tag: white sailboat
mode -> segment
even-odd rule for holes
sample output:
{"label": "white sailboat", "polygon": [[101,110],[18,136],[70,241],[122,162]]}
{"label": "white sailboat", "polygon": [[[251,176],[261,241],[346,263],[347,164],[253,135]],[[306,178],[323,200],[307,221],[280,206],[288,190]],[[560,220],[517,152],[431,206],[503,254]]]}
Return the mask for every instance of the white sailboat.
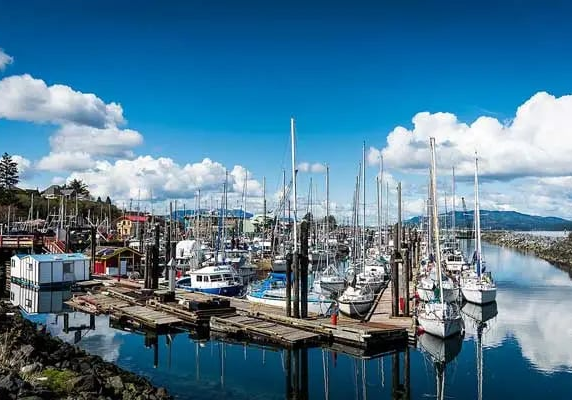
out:
{"label": "white sailboat", "polygon": [[376,274],[368,273],[365,269],[366,255],[365,226],[365,216],[366,216],[365,201],[365,142],[363,148],[362,173],[363,194],[364,204],[363,210],[362,241],[362,263],[363,271],[355,275],[354,281],[352,285],[348,286],[338,299],[339,308],[342,313],[352,317],[361,317],[365,315],[373,305],[375,300],[374,291],[381,289],[380,283],[383,284],[383,278]]}
{"label": "white sailboat", "polygon": [[475,208],[474,212],[475,236],[475,251],[473,259],[474,260],[475,270],[467,273],[462,277],[461,286],[462,293],[464,297],[468,302],[478,304],[486,304],[496,301],[496,285],[493,280],[490,272],[485,272],[484,262],[482,258],[481,237],[478,183],[478,159],[476,156],[475,161]]}
{"label": "white sailboat", "polygon": [[[439,283],[437,297],[434,301],[428,303],[422,304],[418,314],[418,323],[425,332],[442,338],[446,338],[461,332],[463,324],[458,305],[456,302],[450,303],[444,301],[442,272],[440,248],[439,240],[435,240],[435,252],[438,283]],[[435,138],[430,138],[431,160],[431,187],[433,238],[439,238],[438,211],[437,206],[436,183],[435,144]]]}

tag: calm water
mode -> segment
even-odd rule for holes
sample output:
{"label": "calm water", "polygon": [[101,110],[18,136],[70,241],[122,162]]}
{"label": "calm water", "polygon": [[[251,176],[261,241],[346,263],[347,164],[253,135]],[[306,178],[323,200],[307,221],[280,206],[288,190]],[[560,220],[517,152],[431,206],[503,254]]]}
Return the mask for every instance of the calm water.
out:
{"label": "calm water", "polygon": [[[483,399],[570,399],[572,389],[572,282],[568,274],[539,259],[495,246],[485,245],[484,251],[488,266],[498,282],[497,309],[464,309],[468,314],[486,319],[491,316],[482,331],[483,377]],[[210,341],[195,341],[186,333],[155,337],[121,331],[110,327],[108,317],[96,317],[95,329],[63,333],[63,316],[39,315],[33,318],[46,321],[51,332],[129,370],[147,377],[156,385],[164,386],[179,399],[283,399],[288,397],[287,376],[287,358],[297,356],[283,351]],[[393,384],[394,378],[404,385],[404,353],[400,354],[399,377],[395,372],[393,355],[367,360],[363,360],[321,349],[310,349],[296,361],[303,367],[307,365],[307,373],[295,374],[290,368],[291,379],[298,375],[294,390],[306,391],[306,378],[309,399],[393,399],[393,388],[404,388]],[[425,338],[421,340],[426,349],[410,349],[410,399],[434,398],[437,392],[436,358],[445,350],[447,361],[444,371],[444,394],[447,399],[477,399],[477,321],[465,315],[466,334],[463,339],[449,341],[444,348],[442,342]],[[89,325],[89,316],[79,313],[70,313],[69,327]],[[158,353],[156,367],[154,363],[155,347]]]}

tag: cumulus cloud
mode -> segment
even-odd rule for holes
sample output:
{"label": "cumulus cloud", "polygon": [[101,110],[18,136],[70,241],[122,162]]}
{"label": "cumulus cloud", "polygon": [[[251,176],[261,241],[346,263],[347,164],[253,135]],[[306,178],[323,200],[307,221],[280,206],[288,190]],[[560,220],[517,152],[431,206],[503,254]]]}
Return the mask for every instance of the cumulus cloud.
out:
{"label": "cumulus cloud", "polygon": [[50,144],[53,151],[58,152],[88,152],[92,155],[126,157],[132,157],[133,153],[131,149],[143,143],[143,137],[139,132],[128,129],[120,129],[114,126],[103,128],[97,128],[89,126],[84,126],[72,124],[66,124],[59,129],[50,139]]}
{"label": "cumulus cloud", "polygon": [[308,173],[322,173],[326,172],[326,167],[325,165],[321,163],[316,163],[302,162],[298,164],[298,170],[299,172]]}
{"label": "cumulus cloud", "polygon": [[[482,176],[502,180],[510,180],[517,177],[532,176],[560,176],[572,174],[572,164],[567,161],[572,150],[572,95],[556,97],[544,92],[539,92],[530,98],[517,109],[514,119],[505,123],[487,116],[480,117],[471,124],[460,122],[454,114],[441,112],[437,113],[421,112],[414,116],[412,130],[399,126],[388,135],[386,147],[381,150],[385,162],[389,167],[407,171],[416,171],[427,170],[429,163],[428,145],[430,136],[436,138],[438,168],[448,168],[455,166],[459,176],[469,176],[473,174],[474,166],[474,152],[478,151],[480,162],[480,171]],[[368,158],[370,163],[379,157],[379,149],[370,149]]]}
{"label": "cumulus cloud", "polygon": [[17,163],[18,169],[19,178],[22,180],[25,180],[29,178],[33,175],[33,171],[32,164],[30,160],[20,155],[12,155],[12,160]]}
{"label": "cumulus cloud", "polygon": [[[94,166],[88,170],[72,173],[68,179],[80,179],[88,183],[91,193],[95,196],[110,196],[116,199],[140,198],[144,200],[163,200],[169,198],[185,198],[194,197],[199,189],[206,191],[216,191],[221,192],[226,175],[226,168],[220,163],[207,158],[197,163],[181,165],[169,158],[162,157],[156,158],[149,156],[140,156],[132,160],[122,159],[113,162],[107,161],[96,161]],[[245,177],[245,169],[241,166],[235,166],[229,173],[229,190],[241,193]],[[248,185],[249,189],[249,194],[256,195],[260,193],[260,183],[249,173]]]}
{"label": "cumulus cloud", "polygon": [[9,55],[1,48],[0,49],[0,71],[3,71],[7,66],[13,62],[13,57]]}
{"label": "cumulus cloud", "polygon": [[50,138],[51,153],[38,162],[38,168],[43,170],[60,171],[90,168],[93,164],[91,157],[133,157],[133,148],[142,144],[143,136],[135,130],[119,128],[126,123],[121,105],[113,102],[107,103],[94,94],[77,91],[65,85],[56,84],[49,86],[44,81],[25,74],[26,75],[11,76],[0,80],[0,118],[37,123],[48,123],[60,126]]}
{"label": "cumulus cloud", "polygon": [[15,76],[10,76],[0,80],[0,118],[41,123],[51,123],[60,124],[69,123],[100,128],[125,124],[122,107],[118,104],[113,102],[108,104],[93,94],[76,91],[68,86],[57,84],[49,86],[42,80],[34,78],[27,74]]}
{"label": "cumulus cloud", "polygon": [[242,194],[245,186],[245,181],[247,181],[246,184],[247,195],[254,196],[261,196],[263,192],[261,184],[257,180],[251,179],[253,175],[251,171],[248,171],[244,166],[236,165],[230,173],[231,177],[232,177],[234,182],[232,187],[235,192]]}
{"label": "cumulus cloud", "polygon": [[73,152],[65,151],[63,152],[52,152],[38,161],[35,167],[39,170],[48,171],[79,171],[86,170],[94,166],[94,162],[90,154],[83,152]]}

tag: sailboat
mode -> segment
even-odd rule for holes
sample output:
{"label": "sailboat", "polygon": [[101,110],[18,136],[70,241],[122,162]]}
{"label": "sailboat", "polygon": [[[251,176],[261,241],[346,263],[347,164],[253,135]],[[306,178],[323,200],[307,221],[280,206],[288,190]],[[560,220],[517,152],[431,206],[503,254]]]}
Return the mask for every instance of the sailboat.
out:
{"label": "sailboat", "polygon": [[[339,306],[340,312],[351,317],[357,317],[364,316],[374,304],[374,292],[381,289],[381,286],[378,287],[379,283],[383,284],[383,278],[371,273],[366,272],[365,268],[366,256],[366,242],[365,237],[366,233],[365,218],[366,215],[365,200],[365,142],[363,148],[362,173],[363,194],[364,204],[363,210],[362,241],[362,261],[363,271],[355,275],[352,285],[348,286],[337,301]],[[358,284],[361,279],[362,284]]]}
{"label": "sailboat", "polygon": [[314,281],[314,287],[317,292],[323,293],[338,294],[342,292],[346,286],[346,280],[336,267],[335,260],[334,263],[330,263],[329,232],[329,221],[330,217],[329,210],[329,166],[326,166],[326,220],[325,227],[326,261],[326,267],[322,273],[318,275]]}
{"label": "sailboat", "polygon": [[467,273],[462,277],[461,286],[461,290],[464,297],[468,302],[478,304],[485,304],[490,303],[496,300],[496,285],[493,280],[490,272],[485,272],[484,262],[482,258],[480,219],[480,210],[478,184],[478,158],[475,156],[475,208],[474,212],[475,236],[475,250],[473,258],[475,267],[475,270]]}
{"label": "sailboat", "polygon": [[[249,286],[245,297],[251,302],[270,305],[283,308],[286,308],[287,301],[286,294],[286,282],[287,274],[274,272],[269,274],[266,280]],[[292,156],[292,184],[293,206],[293,249],[294,253],[298,251],[297,209],[297,187],[295,149],[295,123],[294,118],[291,118],[291,134]],[[325,315],[334,302],[326,296],[311,288],[308,292],[308,312],[321,315]],[[292,305],[294,300],[292,295]]]}
{"label": "sailboat", "polygon": [[[419,324],[424,331],[431,334],[445,339],[462,331],[462,320],[458,306],[456,302],[449,303],[445,301],[443,293],[443,281],[440,248],[439,240],[435,240],[435,252],[436,272],[439,285],[436,298],[429,303],[423,304],[418,313],[418,320]],[[436,186],[435,140],[436,139],[430,138],[431,162],[431,168],[430,172],[431,178],[432,221],[433,237],[439,238],[439,231]]]}
{"label": "sailboat", "polygon": [[497,305],[496,301],[485,305],[478,305],[470,303],[466,303],[462,310],[462,312],[465,317],[466,323],[471,324],[476,328],[477,338],[476,344],[477,350],[477,370],[478,382],[477,399],[482,400],[483,396],[483,365],[484,361],[483,354],[483,348],[482,339],[484,330],[487,328],[487,322],[493,318],[498,314]]}

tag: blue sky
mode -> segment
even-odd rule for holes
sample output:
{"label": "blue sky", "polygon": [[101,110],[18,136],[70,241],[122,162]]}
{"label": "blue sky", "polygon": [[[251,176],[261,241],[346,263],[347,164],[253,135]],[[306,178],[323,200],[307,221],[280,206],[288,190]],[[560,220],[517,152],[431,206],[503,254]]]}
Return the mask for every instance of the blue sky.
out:
{"label": "blue sky", "polygon": [[[385,137],[398,126],[413,129],[412,118],[421,111],[454,113],[459,121],[470,124],[482,116],[491,116],[506,124],[515,117],[516,109],[540,91],[559,98],[570,93],[572,30],[569,25],[572,8],[564,2],[447,2],[413,1],[388,2],[290,1],[183,1],[173,2],[81,1],[0,1],[0,48],[14,60],[0,71],[0,79],[27,74],[50,85],[63,84],[78,92],[94,94],[105,103],[120,103],[126,123],[120,128],[135,130],[143,137],[142,143],[133,147],[128,159],[140,156],[167,157],[180,165],[198,163],[206,156],[230,169],[235,165],[245,166],[259,183],[266,176],[271,193],[278,189],[282,167],[289,167],[289,119],[292,114],[297,120],[299,161],[331,165],[332,199],[339,204],[349,203],[363,143],[376,148],[388,148]],[[50,141],[61,122],[23,121],[0,113],[0,150],[24,157],[31,162],[27,182],[44,187],[54,179],[67,178],[84,170],[53,171],[54,167],[33,170],[36,163],[50,152]],[[482,191],[493,195],[516,194],[521,184],[530,185],[529,179],[549,179],[526,168],[527,172],[499,180],[495,172]],[[405,165],[387,162],[392,177],[420,186],[427,178]],[[562,205],[552,204],[538,210],[530,204],[515,204],[516,210],[543,213],[562,210]],[[194,187],[183,193],[166,192],[165,197],[191,198]],[[548,174],[550,179],[566,179],[571,172],[566,169]],[[118,161],[119,155],[92,155],[93,160]],[[300,185],[306,191],[308,174],[302,175]],[[472,196],[469,184],[458,188]],[[486,147],[478,149],[486,160]],[[323,174],[315,174],[315,178],[323,183]],[[376,173],[370,166],[369,177]]]}

